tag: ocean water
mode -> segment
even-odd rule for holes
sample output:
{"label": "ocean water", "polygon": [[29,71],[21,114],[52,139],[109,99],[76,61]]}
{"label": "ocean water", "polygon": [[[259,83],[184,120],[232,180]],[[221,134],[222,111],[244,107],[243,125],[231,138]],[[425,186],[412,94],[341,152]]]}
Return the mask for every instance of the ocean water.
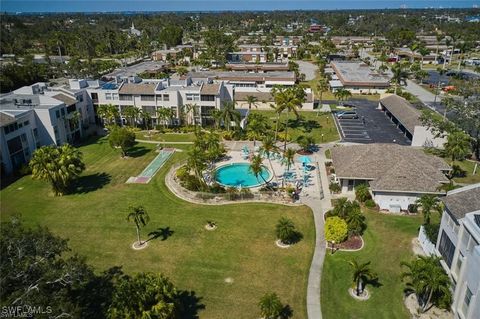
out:
{"label": "ocean water", "polygon": [[480,7],[480,0],[452,0],[448,1],[440,0],[351,0],[342,1],[320,0],[299,1],[291,0],[261,0],[257,1],[247,0],[243,1],[235,0],[161,0],[85,0],[81,1],[73,0],[68,1],[60,0],[39,0],[33,1],[25,0],[0,0],[0,10],[5,12],[125,12],[130,11],[134,12],[161,11],[260,11],[287,10],[329,10],[352,9],[385,9],[412,8],[465,8]]}

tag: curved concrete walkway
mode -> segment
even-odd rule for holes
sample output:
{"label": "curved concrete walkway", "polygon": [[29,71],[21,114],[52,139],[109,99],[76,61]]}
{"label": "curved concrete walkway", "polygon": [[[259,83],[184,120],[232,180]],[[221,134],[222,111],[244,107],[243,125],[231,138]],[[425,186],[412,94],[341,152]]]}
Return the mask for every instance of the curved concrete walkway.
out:
{"label": "curved concrete walkway", "polygon": [[329,190],[328,178],[326,172],[325,165],[324,165],[326,158],[324,154],[325,150],[334,145],[332,143],[321,145],[320,151],[312,155],[319,166],[320,180],[323,192],[321,197],[302,198],[301,202],[311,208],[313,213],[316,233],[315,246],[314,254],[312,260],[309,273],[307,289],[307,314],[309,319],[322,319],[321,302],[321,279],[326,249],[326,242],[324,236],[324,223],[323,214],[331,208],[331,198]]}

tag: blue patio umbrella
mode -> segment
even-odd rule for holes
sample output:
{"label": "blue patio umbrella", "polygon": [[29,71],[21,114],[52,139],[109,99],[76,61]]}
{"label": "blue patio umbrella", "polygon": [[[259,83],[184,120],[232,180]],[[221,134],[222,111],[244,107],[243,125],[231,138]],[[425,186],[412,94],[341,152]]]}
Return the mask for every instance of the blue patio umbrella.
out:
{"label": "blue patio umbrella", "polygon": [[304,163],[302,164],[306,164],[311,163],[311,159],[307,156],[302,156],[299,158],[299,162]]}

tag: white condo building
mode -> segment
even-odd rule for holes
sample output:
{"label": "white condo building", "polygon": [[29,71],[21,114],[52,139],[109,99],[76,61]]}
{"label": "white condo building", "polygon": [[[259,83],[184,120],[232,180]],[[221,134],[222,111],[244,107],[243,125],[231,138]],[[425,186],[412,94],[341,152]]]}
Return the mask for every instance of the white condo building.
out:
{"label": "white condo building", "polygon": [[449,191],[446,196],[442,199],[445,205],[444,213],[443,213],[436,246],[437,253],[444,259],[440,261],[452,280],[454,293],[452,308],[455,318],[462,319],[473,319],[480,318],[480,183]]}

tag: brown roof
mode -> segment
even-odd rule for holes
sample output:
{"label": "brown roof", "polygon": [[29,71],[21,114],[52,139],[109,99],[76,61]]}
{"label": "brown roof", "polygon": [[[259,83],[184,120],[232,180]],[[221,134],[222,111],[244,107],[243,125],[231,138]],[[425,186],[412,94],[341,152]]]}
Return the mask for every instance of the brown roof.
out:
{"label": "brown roof", "polygon": [[480,183],[471,185],[448,192],[447,195],[443,200],[447,209],[447,211],[457,219],[461,219],[468,213],[476,211],[480,211]]}
{"label": "brown roof", "polygon": [[210,95],[217,95],[219,92],[220,88],[220,84],[204,84],[201,88],[201,94]]}
{"label": "brown roof", "polygon": [[53,96],[52,97],[54,98],[66,104],[67,106],[76,104],[77,100],[67,95],[61,93]]}
{"label": "brown roof", "polygon": [[380,100],[380,103],[413,135],[415,126],[422,126],[421,119],[420,121],[421,112],[413,106],[405,99],[399,96],[395,95],[391,95]]}
{"label": "brown roof", "polygon": [[153,95],[155,91],[157,84],[151,83],[142,83],[138,84],[128,83],[124,83],[121,87],[119,91],[120,94],[128,94]]}
{"label": "brown roof", "polygon": [[0,112],[0,125],[1,127],[6,126],[10,124],[15,122],[15,118],[9,115],[2,112]]}
{"label": "brown roof", "polygon": [[437,188],[443,183],[447,183],[448,180],[443,172],[451,169],[442,159],[434,156],[425,154],[423,150],[410,147],[393,144],[369,144],[367,145],[361,145],[337,147],[332,149],[332,159],[337,177],[348,179],[362,179],[370,181],[370,186],[373,191],[411,192],[416,193],[438,193]]}

